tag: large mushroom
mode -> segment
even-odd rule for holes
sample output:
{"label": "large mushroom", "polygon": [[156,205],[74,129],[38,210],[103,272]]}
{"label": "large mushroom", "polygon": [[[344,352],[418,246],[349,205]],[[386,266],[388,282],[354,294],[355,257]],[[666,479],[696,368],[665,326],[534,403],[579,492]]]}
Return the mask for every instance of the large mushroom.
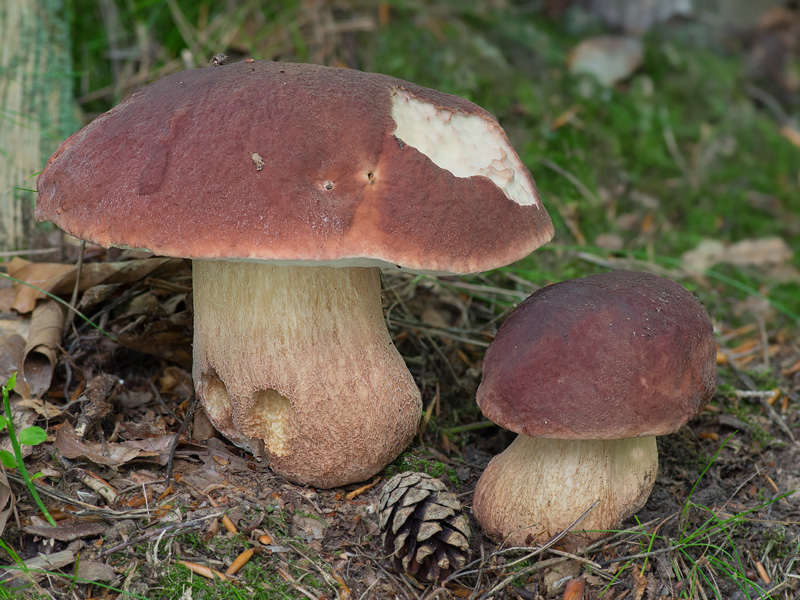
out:
{"label": "large mushroom", "polygon": [[54,154],[38,179],[37,219],[50,220],[73,235],[102,245],[147,249],[158,255],[193,258],[195,329],[193,374],[197,391],[213,424],[234,443],[257,454],[263,450],[275,470],[293,481],[329,488],[369,477],[398,455],[414,436],[420,415],[420,393],[390,338],[381,314],[380,266],[419,272],[461,274],[495,268],[523,257],[552,238],[553,228],[529,173],[492,115],[466,100],[383,75],[311,65],[254,61],[182,72],[153,83],[66,140]]}
{"label": "large mushroom", "polygon": [[485,355],[477,400],[484,415],[495,423],[519,434],[508,448],[492,460],[476,485],[472,510],[481,525],[492,537],[511,545],[541,543],[569,528],[584,512],[595,506],[564,541],[571,548],[606,535],[645,504],[656,478],[658,461],[655,436],[674,432],[703,409],[715,391],[716,349],[711,319],[691,293],[674,281],[645,273],[617,271],[575,279],[542,288],[520,304],[503,323]]}

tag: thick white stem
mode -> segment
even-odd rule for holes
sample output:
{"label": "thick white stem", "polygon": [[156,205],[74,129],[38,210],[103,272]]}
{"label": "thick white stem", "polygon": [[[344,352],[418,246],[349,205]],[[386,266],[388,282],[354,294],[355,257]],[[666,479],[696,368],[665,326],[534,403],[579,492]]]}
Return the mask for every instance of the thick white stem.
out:
{"label": "thick white stem", "polygon": [[576,532],[560,543],[573,547],[607,535],[603,530],[613,530],[645,504],[656,478],[658,461],[655,437],[633,438],[614,440],[569,440],[526,437],[520,434],[507,449],[491,461],[476,486],[472,509],[480,524],[489,535],[507,546],[540,544],[571,526],[595,501],[600,501],[576,527]]}
{"label": "thick white stem", "polygon": [[320,487],[333,487],[368,478],[394,459],[412,439],[419,423],[420,393],[390,338],[382,314],[379,270],[373,268],[288,267],[259,263],[194,260],[193,265],[195,328],[193,373],[196,389],[212,422],[229,440],[257,454],[263,446],[275,471],[294,481]]}

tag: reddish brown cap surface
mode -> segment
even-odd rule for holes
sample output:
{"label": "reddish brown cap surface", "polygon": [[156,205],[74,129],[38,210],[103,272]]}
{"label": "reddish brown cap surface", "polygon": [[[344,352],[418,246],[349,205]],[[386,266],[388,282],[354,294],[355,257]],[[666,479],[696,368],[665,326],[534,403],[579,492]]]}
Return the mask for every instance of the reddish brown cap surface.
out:
{"label": "reddish brown cap surface", "polygon": [[[538,199],[530,174],[510,147],[503,131],[490,114],[466,100],[382,75],[310,65],[253,61],[177,73],[150,85],[66,140],[51,158],[38,179],[37,219],[51,220],[71,234],[100,244],[146,248],[157,254],[195,258],[225,258],[317,262],[364,258],[422,271],[464,273],[489,269],[518,260],[549,240],[554,232],[549,217]],[[415,108],[421,106],[442,130],[461,122],[452,115],[472,115],[499,145],[498,154],[522,168],[503,172],[530,193],[530,202],[513,201],[488,175],[457,176],[438,165],[425,153],[395,135],[397,128],[392,111],[399,95]]]}
{"label": "reddish brown cap surface", "polygon": [[714,393],[716,369],[716,347],[710,317],[690,292],[674,281],[646,273],[617,271],[570,280],[543,288],[521,303],[502,325],[484,357],[482,381],[476,398],[485,416],[502,427],[527,436],[573,439],[616,439],[672,433],[699,413]]}

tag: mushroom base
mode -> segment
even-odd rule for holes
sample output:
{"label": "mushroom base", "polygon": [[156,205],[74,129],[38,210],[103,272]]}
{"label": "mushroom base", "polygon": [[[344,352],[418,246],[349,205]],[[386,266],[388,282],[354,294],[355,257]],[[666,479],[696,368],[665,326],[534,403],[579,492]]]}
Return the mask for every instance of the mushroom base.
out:
{"label": "mushroom base", "polygon": [[417,429],[421,412],[420,393],[386,330],[381,303],[379,270],[373,268],[289,267],[261,263],[194,260],[193,264],[195,329],[193,374],[196,390],[212,423],[227,439],[259,456],[263,450],[275,471],[293,481],[327,488],[367,479],[393,460],[411,441]]}
{"label": "mushroom base", "polygon": [[505,451],[492,460],[479,480],[474,493],[473,513],[485,531],[493,538],[507,546],[526,546],[541,544],[570,527],[597,500],[598,504],[575,526],[575,530],[559,542],[572,550],[607,535],[645,504],[656,478],[658,461],[655,437],[608,440],[569,440],[526,437],[520,434]]}

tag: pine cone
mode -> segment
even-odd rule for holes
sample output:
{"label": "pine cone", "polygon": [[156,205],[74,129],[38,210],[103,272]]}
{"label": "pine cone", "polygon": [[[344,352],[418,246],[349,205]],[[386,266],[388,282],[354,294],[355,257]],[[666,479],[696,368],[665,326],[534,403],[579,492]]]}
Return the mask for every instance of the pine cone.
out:
{"label": "pine cone", "polygon": [[468,520],[454,494],[447,492],[442,482],[423,473],[405,472],[395,476],[385,484],[378,501],[379,522],[383,535],[383,548],[393,559],[395,570],[412,575],[420,581],[433,582],[444,580],[452,571],[465,565],[467,561],[470,531]]}

